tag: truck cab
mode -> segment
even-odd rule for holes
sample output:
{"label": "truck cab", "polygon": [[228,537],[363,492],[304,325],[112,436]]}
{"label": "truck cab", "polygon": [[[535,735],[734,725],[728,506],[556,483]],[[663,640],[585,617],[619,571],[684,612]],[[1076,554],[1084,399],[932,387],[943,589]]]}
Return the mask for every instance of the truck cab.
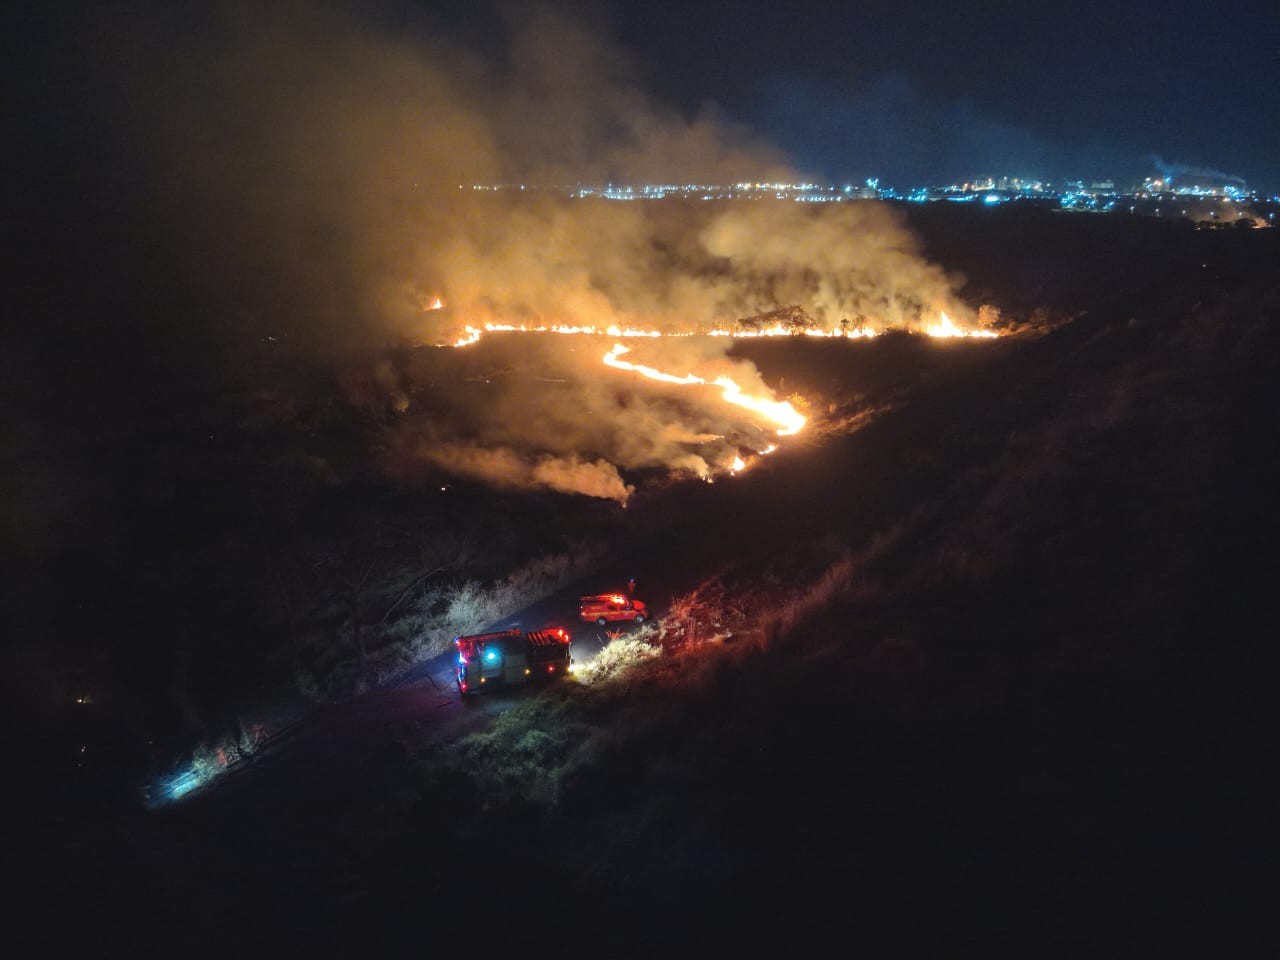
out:
{"label": "truck cab", "polygon": [[604,594],[579,597],[579,615],[583,621],[596,623],[602,626],[609,622],[620,621],[629,621],[639,624],[644,622],[649,616],[647,605],[641,601],[619,594]]}
{"label": "truck cab", "polygon": [[459,690],[462,694],[473,693],[491,685],[515,684],[556,678],[569,672],[572,664],[570,635],[560,627],[525,633],[517,629],[476,635],[458,636],[454,641],[457,650],[456,677]]}

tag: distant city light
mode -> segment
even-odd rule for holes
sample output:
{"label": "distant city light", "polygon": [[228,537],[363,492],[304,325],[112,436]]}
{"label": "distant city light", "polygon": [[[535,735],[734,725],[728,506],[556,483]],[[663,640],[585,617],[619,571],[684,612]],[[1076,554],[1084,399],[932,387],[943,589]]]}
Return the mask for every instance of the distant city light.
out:
{"label": "distant city light", "polygon": [[[1227,226],[1244,219],[1266,228],[1275,221],[1274,207],[1280,204],[1280,198],[1261,196],[1247,188],[1243,181],[1225,175],[1194,177],[1153,176],[1131,185],[1119,184],[1113,177],[1050,181],[1031,176],[978,176],[945,185],[899,188],[883,184],[880,177],[866,177],[859,186],[853,182],[822,184],[809,181],[741,181],[725,184],[692,183],[578,184],[571,187],[541,186],[524,183],[468,185],[476,192],[527,191],[554,193],[573,198],[618,201],[659,200],[671,198],[707,201],[753,200],[758,201],[779,200],[806,203],[850,203],[871,200],[918,203],[945,201],[964,203],[980,199],[984,205],[1027,203],[1066,211],[1103,213],[1122,210],[1135,215],[1160,216],[1166,212],[1160,201],[1178,199],[1184,203],[1170,209],[1205,226]],[[1212,210],[1204,206],[1211,201],[1216,205]]]}

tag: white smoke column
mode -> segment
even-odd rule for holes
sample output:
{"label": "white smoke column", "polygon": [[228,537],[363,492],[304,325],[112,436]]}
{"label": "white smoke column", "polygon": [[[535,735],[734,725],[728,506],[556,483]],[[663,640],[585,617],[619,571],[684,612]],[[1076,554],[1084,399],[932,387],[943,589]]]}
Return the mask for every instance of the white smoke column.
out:
{"label": "white smoke column", "polygon": [[489,448],[457,444],[422,448],[420,456],[459,476],[481,481],[499,488],[539,488],[612,500],[625,505],[635,488],[624,483],[615,466],[604,460],[584,461],[575,456],[563,457],[544,455],[531,457],[505,447]]}
{"label": "white smoke column", "polygon": [[[837,330],[846,318],[855,329],[921,329],[945,309],[964,326],[971,322],[970,312],[954,296],[955,281],[920,255],[918,242],[896,210],[875,202],[816,205],[767,200],[698,204],[677,200],[620,202],[540,196],[530,199],[477,199],[477,214],[454,226],[434,259],[448,311],[421,324],[422,342],[444,342],[456,339],[458,320],[471,324],[564,325],[604,329],[611,326],[673,332],[713,329],[784,306],[797,305],[826,330]],[[497,222],[484,214],[500,207],[505,217]]]}

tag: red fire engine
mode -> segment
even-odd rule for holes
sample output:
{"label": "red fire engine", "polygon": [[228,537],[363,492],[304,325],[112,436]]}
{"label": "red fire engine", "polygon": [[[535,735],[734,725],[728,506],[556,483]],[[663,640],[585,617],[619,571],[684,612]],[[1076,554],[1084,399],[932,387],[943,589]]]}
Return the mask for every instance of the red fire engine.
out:
{"label": "red fire engine", "polygon": [[460,693],[473,693],[489,685],[520,683],[554,678],[568,673],[572,663],[570,635],[560,627],[525,633],[517,629],[484,634],[457,637],[454,642],[458,652],[456,678]]}

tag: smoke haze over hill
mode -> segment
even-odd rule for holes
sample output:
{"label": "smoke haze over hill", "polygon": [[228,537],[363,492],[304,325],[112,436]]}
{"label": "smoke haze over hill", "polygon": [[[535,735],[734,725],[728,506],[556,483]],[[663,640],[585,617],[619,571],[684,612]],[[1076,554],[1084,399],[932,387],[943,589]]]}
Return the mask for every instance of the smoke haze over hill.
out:
{"label": "smoke haze over hill", "polygon": [[[943,308],[965,320],[950,278],[922,258],[912,233],[892,210],[868,204],[816,210],[785,202],[616,204],[545,193],[474,195],[473,182],[560,184],[570,181],[732,182],[794,176],[780,151],[705,112],[689,118],[656,102],[641,89],[625,56],[582,23],[542,7],[508,17],[503,48],[481,55],[426,29],[389,30],[384,19],[332,5],[317,9],[239,5],[193,13],[187,7],[128,24],[105,15],[85,42],[96,102],[111,120],[121,160],[120,192],[107,201],[126,218],[128,286],[146,289],[148,349],[196,343],[199,353],[176,362],[234,367],[263,346],[341,367],[372,363],[387,345],[449,342],[465,324],[481,322],[636,326],[670,331],[720,325],[794,303],[828,329],[845,320],[881,327],[916,327]],[[417,449],[426,460],[498,483],[589,489],[626,499],[614,467],[659,464],[706,473],[702,455],[666,437],[753,430],[750,418],[726,424],[714,391],[687,396],[684,416],[670,418],[672,404],[637,394],[624,417],[617,404],[593,402],[587,365],[577,371],[585,395],[557,408],[556,431],[523,430],[519,455],[508,446],[506,418],[457,416],[450,426],[418,433]],[[726,368],[726,344],[664,348],[678,374]],[[759,384],[758,373],[741,361],[733,378]],[[577,446],[601,432],[601,421],[615,441]],[[528,390],[513,390],[502,403],[523,403]],[[112,319],[125,337],[134,318]],[[424,310],[439,296],[447,309]],[[460,436],[460,422],[480,432]]]}

